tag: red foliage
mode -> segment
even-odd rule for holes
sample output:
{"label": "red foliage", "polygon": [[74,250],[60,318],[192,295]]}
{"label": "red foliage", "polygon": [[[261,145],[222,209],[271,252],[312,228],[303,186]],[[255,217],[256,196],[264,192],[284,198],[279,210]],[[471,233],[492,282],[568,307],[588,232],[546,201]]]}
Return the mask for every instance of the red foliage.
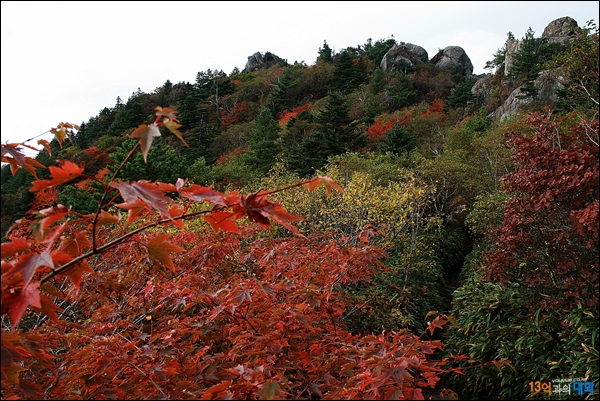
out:
{"label": "red foliage", "polygon": [[219,110],[218,115],[220,123],[220,128],[223,129],[230,125],[238,122],[247,114],[249,110],[249,105],[244,101],[235,104],[232,108],[224,109]]}
{"label": "red foliage", "polygon": [[503,178],[504,188],[513,195],[506,208],[504,221],[495,234],[496,242],[495,251],[487,254],[487,275],[489,279],[504,281],[519,280],[530,288],[537,307],[552,308],[560,307],[571,308],[582,302],[587,302],[589,307],[598,308],[599,277],[598,272],[598,197],[599,193],[598,126],[597,118],[590,123],[585,121],[572,127],[567,135],[559,131],[558,124],[549,114],[535,113],[528,118],[527,124],[536,130],[532,137],[516,132],[508,133],[509,145],[514,148],[512,159],[519,169]]}
{"label": "red foliage", "polygon": [[[141,181],[104,183],[73,163],[66,162],[51,168],[51,180],[34,180],[34,191],[53,188],[81,176],[97,181],[105,191],[99,212],[85,216],[59,205],[40,210],[38,219],[27,229],[14,228],[8,242],[2,244],[2,316],[8,315],[13,330],[2,330],[2,385],[4,398],[106,399],[111,398],[152,399],[196,399],[241,398],[245,399],[316,398],[423,399],[422,388],[435,388],[441,373],[460,371],[443,367],[447,359],[432,355],[442,349],[442,343],[403,331],[369,335],[351,334],[345,327],[344,318],[355,307],[341,292],[342,285],[353,283],[371,284],[371,275],[383,269],[384,252],[363,238],[359,241],[341,240],[330,235],[302,236],[291,223],[300,219],[269,199],[270,194],[302,186],[311,191],[323,184],[329,192],[343,189],[328,177],[316,177],[284,188],[241,195],[235,192],[223,193],[178,179],[175,184]],[[157,108],[157,122],[134,130],[138,148],[146,158],[158,126],[163,124],[179,136],[172,109]],[[238,222],[242,217],[268,228],[274,220],[298,235],[274,239]],[[216,233],[202,229],[174,234],[162,231],[167,223],[183,228],[183,221],[201,217],[207,219]],[[440,314],[427,325],[430,334],[451,320]],[[129,211],[126,223],[111,205]],[[191,207],[195,202],[208,207],[195,212]],[[178,193],[181,202],[175,202],[169,193]],[[19,323],[26,331],[14,330]]]}
{"label": "red foliage", "polygon": [[49,207],[55,204],[58,200],[58,192],[57,188],[53,187],[51,188],[47,188],[36,192],[35,197],[28,212],[29,213],[35,212],[35,211]]}
{"label": "red foliage", "polygon": [[239,155],[243,153],[244,152],[244,148],[237,148],[227,153],[221,154],[215,163],[215,164],[220,165],[224,164],[227,160],[228,157],[234,157]]}
{"label": "red foliage", "polygon": [[429,116],[433,114],[444,114],[443,109],[446,105],[441,99],[437,98],[432,101],[432,102],[429,106],[429,108],[427,112],[423,113],[423,117],[425,117]]}
{"label": "red foliage", "polygon": [[285,125],[292,117],[296,118],[298,114],[305,110],[307,110],[310,104],[308,102],[307,104],[295,107],[290,111],[286,110],[279,114],[279,119],[278,121],[280,125]]}
{"label": "red foliage", "polygon": [[394,127],[394,125],[401,121],[399,117],[394,115],[386,121],[380,118],[377,119],[374,124],[367,128],[367,136],[370,141],[377,142],[385,138],[387,133]]}

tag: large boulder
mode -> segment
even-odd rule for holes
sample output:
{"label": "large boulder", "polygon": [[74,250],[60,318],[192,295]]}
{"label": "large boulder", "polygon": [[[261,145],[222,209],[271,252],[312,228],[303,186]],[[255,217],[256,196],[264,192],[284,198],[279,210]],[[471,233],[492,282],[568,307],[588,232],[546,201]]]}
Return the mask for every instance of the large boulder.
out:
{"label": "large boulder", "polygon": [[255,52],[252,56],[249,56],[244,70],[247,71],[252,72],[260,70],[262,68],[267,68],[277,63],[282,63],[285,61],[274,54],[267,52],[263,55],[259,52]]}
{"label": "large boulder", "polygon": [[456,46],[449,46],[444,49],[439,51],[429,62],[432,63],[442,70],[454,74],[466,76],[471,76],[473,72],[473,66],[470,59],[462,47]]}
{"label": "large boulder", "polygon": [[562,17],[555,20],[548,24],[541,37],[542,41],[546,39],[553,39],[564,38],[575,35],[575,32],[579,26],[573,18],[569,17]]}
{"label": "large boulder", "polygon": [[392,71],[402,60],[412,66],[421,63],[426,63],[428,60],[428,54],[424,48],[410,43],[400,42],[399,44],[392,46],[384,56],[380,64],[381,69],[385,71]]}

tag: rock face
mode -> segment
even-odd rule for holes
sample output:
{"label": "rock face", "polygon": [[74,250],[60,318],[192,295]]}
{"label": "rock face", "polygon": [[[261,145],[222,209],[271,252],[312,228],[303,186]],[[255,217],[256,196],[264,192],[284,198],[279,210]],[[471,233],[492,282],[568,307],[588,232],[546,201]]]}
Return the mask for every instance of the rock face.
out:
{"label": "rock face", "polygon": [[548,43],[557,42],[562,45],[566,45],[571,38],[575,35],[576,30],[578,26],[577,22],[572,18],[568,17],[564,17],[555,20],[549,23],[545,29],[540,39],[542,43]]}
{"label": "rock face", "polygon": [[380,68],[385,71],[392,71],[400,62],[402,60],[406,62],[411,66],[420,63],[424,63],[428,62],[428,54],[425,49],[420,46],[404,42],[400,42],[398,45],[394,45],[384,56],[380,64]]}
{"label": "rock face", "polygon": [[264,57],[260,52],[256,52],[251,56],[249,56],[245,67],[245,71],[253,72],[265,67],[267,68],[277,63],[285,62],[281,58],[269,52],[265,52]]}
{"label": "rock face", "polygon": [[564,87],[564,78],[549,71],[543,71],[537,79],[533,83],[537,91],[536,97],[528,96],[521,90],[521,86],[515,89],[503,103],[500,107],[490,114],[490,117],[499,117],[504,119],[513,115],[523,106],[529,104],[535,100],[555,103],[558,99],[555,91]]}
{"label": "rock face", "polygon": [[470,90],[473,95],[473,102],[475,109],[478,109],[480,106],[488,104],[490,100],[490,86],[492,75],[490,74],[484,74],[484,76],[478,79]]}
{"label": "rock face", "polygon": [[521,46],[521,42],[517,40],[508,42],[507,41],[505,58],[504,65],[505,69],[504,70],[504,76],[508,76],[512,70],[514,64],[515,58],[515,54],[519,51]]}
{"label": "rock face", "polygon": [[449,46],[439,52],[429,61],[442,70],[453,74],[457,74],[467,76],[471,76],[473,72],[473,66],[470,59],[462,47],[456,46]]}
{"label": "rock face", "polygon": [[[562,17],[550,22],[544,30],[542,36],[536,40],[538,46],[543,44],[558,43],[560,47],[561,51],[566,49],[570,40],[571,40],[575,37],[575,33],[578,26],[577,22],[573,18],[567,17]],[[514,62],[514,56],[520,49],[521,41],[517,40],[507,43],[506,53],[504,62],[505,68],[505,76],[510,75]]]}

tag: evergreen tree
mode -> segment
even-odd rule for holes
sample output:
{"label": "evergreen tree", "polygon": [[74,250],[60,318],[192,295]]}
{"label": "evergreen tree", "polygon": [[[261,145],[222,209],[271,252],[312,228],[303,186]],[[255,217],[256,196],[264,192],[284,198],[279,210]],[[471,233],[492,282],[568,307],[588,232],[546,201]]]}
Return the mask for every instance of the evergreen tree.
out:
{"label": "evergreen tree", "polygon": [[524,38],[523,37],[519,51],[515,55],[515,59],[511,74],[518,79],[525,80],[521,90],[528,95],[533,96],[537,95],[537,90],[533,84],[533,82],[539,75],[540,69],[536,52],[537,42],[534,36],[534,31],[529,27]]}
{"label": "evergreen tree", "polygon": [[273,115],[276,116],[283,111],[291,109],[294,105],[292,103],[289,95],[288,94],[289,89],[295,86],[299,83],[299,79],[294,79],[293,74],[293,69],[290,67],[286,67],[281,77],[278,78],[276,86],[271,91],[268,102],[269,103],[269,107]]}
{"label": "evergreen tree", "polygon": [[353,90],[362,84],[368,82],[368,75],[366,69],[366,59],[360,56],[356,51],[350,50],[347,48],[342,51],[336,58],[335,63],[335,68],[332,79],[331,88],[334,90],[342,92],[348,92]]}
{"label": "evergreen tree", "polygon": [[[118,178],[123,181],[128,181],[147,180],[152,181],[156,180],[167,183],[175,183],[178,178],[184,178],[188,165],[185,159],[179,156],[175,150],[170,146],[164,143],[163,137],[159,137],[154,140],[152,147],[148,153],[148,160],[153,162],[144,162],[141,152],[136,152],[126,165],[120,170]],[[136,141],[132,138],[128,138],[121,146],[116,148],[115,152],[111,153],[110,157],[114,164],[108,167],[111,176],[133,147]]]}
{"label": "evergreen tree", "polygon": [[490,69],[493,74],[495,70],[500,68],[504,65],[506,57],[506,53],[509,43],[513,42],[516,40],[513,34],[509,31],[507,35],[507,39],[505,43],[502,48],[498,49],[494,55],[492,60],[486,62],[484,69]]}
{"label": "evergreen tree", "polygon": [[384,55],[397,43],[393,37],[385,40],[381,39],[377,41],[373,44],[370,38],[367,43],[364,47],[364,53],[369,60],[374,62],[376,65],[380,65]]}
{"label": "evergreen tree", "polygon": [[398,155],[409,152],[416,147],[416,141],[412,134],[404,127],[397,123],[386,135],[386,136],[379,144],[379,149],[382,153],[391,152]]}
{"label": "evergreen tree", "polygon": [[446,103],[448,107],[453,108],[462,107],[466,107],[469,101],[473,100],[473,95],[471,89],[476,81],[472,79],[467,79],[463,82],[458,84],[452,91],[450,96],[446,99]]}
{"label": "evergreen tree", "polygon": [[362,149],[366,144],[366,137],[364,133],[355,131],[356,124],[349,114],[349,108],[346,102],[346,98],[338,91],[330,91],[328,101],[324,109],[315,117],[315,121],[318,125],[315,131],[310,135],[304,137],[298,151],[297,155],[298,159],[303,161],[303,166],[298,166],[295,170],[302,175],[308,175],[325,165],[329,156],[342,154],[351,151],[356,151]]}
{"label": "evergreen tree", "polygon": [[390,75],[390,81],[385,90],[388,106],[391,112],[411,105],[418,100],[418,95],[412,83],[408,77],[404,72],[398,70],[392,72]]}
{"label": "evergreen tree", "polygon": [[328,45],[326,41],[324,41],[323,48],[319,48],[319,55],[317,59],[318,62],[319,60],[324,62],[331,63],[333,62],[333,57],[332,50]]}
{"label": "evergreen tree", "polygon": [[263,174],[266,174],[270,168],[274,165],[276,157],[281,151],[280,140],[279,142],[281,128],[269,109],[265,107],[261,111],[255,120],[255,126],[249,133],[247,137],[248,143],[248,147],[245,153],[241,157],[242,162],[248,165]]}

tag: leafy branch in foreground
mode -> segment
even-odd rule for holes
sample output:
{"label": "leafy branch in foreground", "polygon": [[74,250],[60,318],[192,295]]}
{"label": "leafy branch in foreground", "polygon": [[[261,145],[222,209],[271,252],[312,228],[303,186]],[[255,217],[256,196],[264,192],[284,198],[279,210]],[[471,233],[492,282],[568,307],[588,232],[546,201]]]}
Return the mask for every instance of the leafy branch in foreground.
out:
{"label": "leafy branch in foreground", "polygon": [[[117,179],[118,173],[139,149],[145,158],[163,126],[182,139],[175,110],[158,107],[154,124],[139,126],[131,135],[139,140],[109,180],[86,175],[81,167],[67,160],[49,168],[50,179],[34,181],[31,191],[41,191],[84,178],[98,182],[103,191],[96,212],[85,215],[60,204],[36,211],[27,233],[17,229],[2,246],[2,389],[7,398],[134,398],[138,399],[293,398],[383,398],[424,399],[423,389],[451,397],[453,392],[438,387],[441,373],[461,373],[460,369],[443,367],[451,358],[437,356],[443,345],[440,340],[426,339],[453,319],[432,311],[426,318],[436,315],[419,337],[406,330],[372,335],[352,334],[345,328],[344,315],[350,304],[339,288],[350,283],[371,283],[371,276],[383,268],[384,251],[366,241],[341,241],[330,234],[302,235],[292,223],[302,220],[268,197],[300,186],[311,191],[324,184],[328,198],[333,190],[344,192],[330,177],[320,176],[276,189],[257,191],[243,196],[236,191],[226,193],[178,179],[174,184],[144,181],[123,182]],[[296,236],[250,240],[258,228],[269,228],[274,220]],[[20,153],[17,146],[2,145],[3,156],[34,174],[36,165]],[[214,232],[185,231],[184,221],[202,218]],[[58,325],[31,323],[27,307]],[[183,230],[177,234],[158,228],[171,225]],[[94,278],[84,285],[83,273],[94,273]],[[174,259],[172,254],[184,252],[187,257]],[[256,225],[238,224],[243,217]],[[163,265],[166,269],[151,270],[153,264]],[[127,219],[119,210],[127,211]]]}

